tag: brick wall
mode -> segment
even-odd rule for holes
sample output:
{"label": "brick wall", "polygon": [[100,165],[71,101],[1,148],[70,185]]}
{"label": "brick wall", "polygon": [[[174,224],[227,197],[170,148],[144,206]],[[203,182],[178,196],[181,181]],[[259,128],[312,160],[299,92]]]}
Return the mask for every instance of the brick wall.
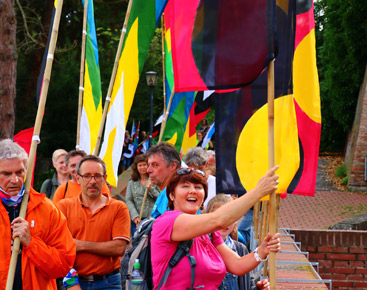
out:
{"label": "brick wall", "polygon": [[348,137],[345,160],[347,171],[349,178],[348,184],[348,188],[354,191],[367,191],[367,181],[364,180],[365,162],[365,157],[367,157],[367,66],[366,71],[363,83],[362,83],[359,94],[355,117],[352,129]]}
{"label": "brick wall", "polygon": [[324,279],[331,279],[332,283],[333,289],[367,289],[367,231],[349,231],[315,230],[291,230],[290,232],[295,235],[295,241],[301,242],[301,250],[309,252],[309,260],[313,262],[319,262],[319,274]]}

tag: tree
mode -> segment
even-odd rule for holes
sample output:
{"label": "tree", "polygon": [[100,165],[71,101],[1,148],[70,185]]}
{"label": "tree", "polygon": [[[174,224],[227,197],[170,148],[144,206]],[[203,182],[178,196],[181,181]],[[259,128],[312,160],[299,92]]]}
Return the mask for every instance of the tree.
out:
{"label": "tree", "polygon": [[17,56],[16,49],[16,19],[13,7],[15,2],[12,0],[1,0],[0,5],[0,82],[0,139],[11,138],[14,133],[14,126],[15,114],[14,105],[15,95],[16,73]]}
{"label": "tree", "polygon": [[367,2],[356,0],[321,0],[325,12],[323,25],[318,28],[323,30],[321,43],[318,44],[319,56],[319,65],[323,122],[321,142],[321,150],[343,150],[346,142],[346,136],[352,127],[359,90],[361,85],[367,60],[367,23],[364,16],[367,15]]}

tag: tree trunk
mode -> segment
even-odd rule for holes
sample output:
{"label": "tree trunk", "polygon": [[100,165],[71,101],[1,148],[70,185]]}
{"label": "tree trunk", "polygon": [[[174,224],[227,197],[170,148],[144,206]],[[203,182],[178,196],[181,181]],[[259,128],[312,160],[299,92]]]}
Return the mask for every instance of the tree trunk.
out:
{"label": "tree trunk", "polygon": [[14,9],[14,0],[0,0],[0,140],[6,138],[12,138],[14,133],[15,115],[14,107],[16,94],[16,66],[17,62],[16,43],[16,19]]}

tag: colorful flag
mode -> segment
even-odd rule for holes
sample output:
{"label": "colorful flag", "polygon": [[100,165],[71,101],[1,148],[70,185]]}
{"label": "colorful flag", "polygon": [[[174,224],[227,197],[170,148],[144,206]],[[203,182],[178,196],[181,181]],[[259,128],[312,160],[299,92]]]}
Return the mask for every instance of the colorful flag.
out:
{"label": "colorful flag", "polygon": [[201,147],[204,148],[206,148],[207,145],[211,139],[215,131],[215,122],[213,122],[213,123],[209,128],[208,132],[205,135],[202,141]]}
{"label": "colorful flag", "polygon": [[57,4],[57,0],[55,0],[51,16],[50,26],[49,28],[48,39],[45,48],[43,57],[40,71],[37,82],[37,88],[36,93],[37,105],[39,102],[39,100],[43,86],[44,73],[45,71],[48,53],[49,48],[49,44],[51,37],[53,24],[55,16]]}
{"label": "colorful flag", "polygon": [[159,137],[160,132],[163,119],[163,112],[157,120],[153,127],[153,132],[152,137],[153,139]]}
{"label": "colorful flag", "polygon": [[164,13],[169,9],[172,16],[172,29],[171,33],[173,65],[175,82],[175,92],[192,91],[201,91],[211,89],[224,89],[241,87],[254,81],[274,56],[275,52],[273,45],[274,21],[274,14],[275,8],[272,1],[262,0],[253,1],[235,0],[172,0]]}
{"label": "colorful flag", "polygon": [[134,0],[132,6],[128,23],[124,42],[111,97],[110,105],[108,110],[104,136],[100,157],[107,163],[107,181],[113,186],[117,185],[117,170],[122,151],[126,124],[128,119],[134,96],[139,79],[149,47],[151,39],[166,4],[167,0]]}
{"label": "colorful flag", "polygon": [[197,142],[196,129],[197,126],[203,119],[211,109],[212,97],[211,97],[214,93],[214,91],[200,91],[196,94],[194,103],[190,111],[189,117],[184,135],[182,147],[184,155],[188,149],[197,146]]}
{"label": "colorful flag", "polygon": [[[87,22],[85,56],[85,67],[83,101],[83,106],[81,114],[80,137],[80,149],[88,153],[93,154],[97,139],[102,116],[101,83],[97,39],[94,18],[93,0],[88,0],[87,13]],[[84,4],[84,0],[82,0],[83,6]]]}
{"label": "colorful flag", "polygon": [[[195,92],[184,92],[180,93],[174,93],[171,102],[168,97],[166,100],[166,108],[170,105],[167,119],[161,141],[165,141],[175,146],[176,150],[180,152],[184,135],[184,133],[191,108],[194,100]],[[166,75],[165,79],[166,95],[171,96],[172,89],[174,85],[172,60],[171,45],[171,21],[169,5],[170,6],[172,2],[168,2],[165,15],[165,71]]]}
{"label": "colorful flag", "polygon": [[[278,32],[279,54],[275,62],[275,150],[275,163],[281,165],[277,172],[280,176],[278,193],[290,193],[313,196],[316,182],[317,164],[321,127],[321,120],[319,90],[316,63],[313,13],[312,0],[295,4],[295,1],[277,1],[277,26]],[[242,194],[255,187],[258,180],[268,170],[267,119],[267,70],[250,86],[224,96],[216,97],[216,115],[217,188],[219,192]],[[296,16],[296,26],[292,25]]]}

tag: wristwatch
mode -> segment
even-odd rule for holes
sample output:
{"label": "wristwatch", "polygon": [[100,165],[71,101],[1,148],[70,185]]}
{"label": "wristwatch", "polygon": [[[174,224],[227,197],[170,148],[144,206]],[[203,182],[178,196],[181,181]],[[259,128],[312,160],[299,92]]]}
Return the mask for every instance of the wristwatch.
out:
{"label": "wristwatch", "polygon": [[254,257],[257,262],[264,262],[268,260],[269,256],[268,254],[265,259],[262,259],[259,254],[258,252],[258,248],[257,247],[254,251]]}

